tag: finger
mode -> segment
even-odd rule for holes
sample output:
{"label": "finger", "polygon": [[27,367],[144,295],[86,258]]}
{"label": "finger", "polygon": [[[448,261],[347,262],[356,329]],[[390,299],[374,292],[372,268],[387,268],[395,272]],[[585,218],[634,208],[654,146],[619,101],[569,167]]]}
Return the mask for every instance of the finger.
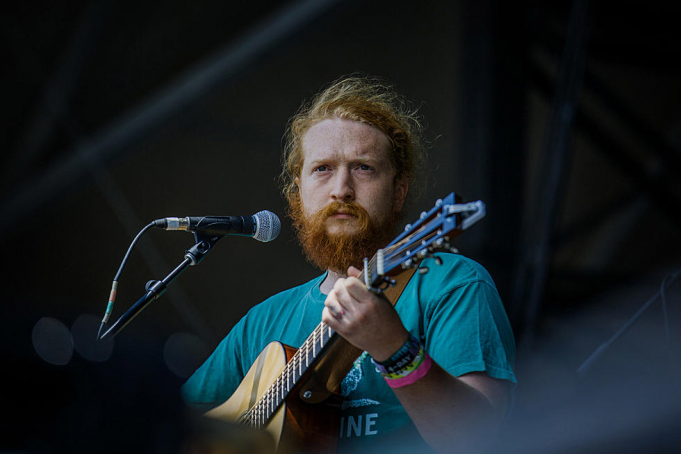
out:
{"label": "finger", "polygon": [[368,290],[365,284],[357,278],[352,277],[346,279],[342,289],[349,294],[347,295],[351,298],[358,301],[362,301],[367,299],[371,297],[372,295]]}
{"label": "finger", "polygon": [[327,307],[329,311],[334,318],[339,321],[341,321],[345,313],[343,309],[341,308],[337,308],[333,305]]}
{"label": "finger", "polygon": [[337,280],[332,290],[327,298],[327,301],[332,301],[334,300],[348,309],[352,307],[356,302],[353,297],[349,292],[347,288],[349,278]]}
{"label": "finger", "polygon": [[325,307],[322,313],[322,321],[328,326],[336,330],[336,328],[340,326],[339,322],[330,312],[328,307]]}
{"label": "finger", "polygon": [[357,268],[353,266],[350,266],[348,269],[348,276],[353,277],[357,277],[361,275],[361,271]]}
{"label": "finger", "polygon": [[335,289],[330,292],[325,301],[325,307],[328,309],[332,316],[338,320],[341,320],[342,316],[346,314],[346,309],[340,301],[337,295],[337,291]]}
{"label": "finger", "polygon": [[362,281],[355,277],[348,277],[346,278],[341,278],[336,281],[334,285],[333,291],[338,292],[336,293],[341,293],[350,287],[367,288]]}

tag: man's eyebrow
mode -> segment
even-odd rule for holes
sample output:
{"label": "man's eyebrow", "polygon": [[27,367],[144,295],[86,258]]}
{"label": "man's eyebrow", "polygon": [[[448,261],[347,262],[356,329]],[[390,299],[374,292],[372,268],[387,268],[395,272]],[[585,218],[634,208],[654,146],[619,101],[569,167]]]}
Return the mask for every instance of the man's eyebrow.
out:
{"label": "man's eyebrow", "polygon": [[389,158],[370,156],[372,155],[360,155],[354,157],[349,160],[349,162],[362,162],[374,164],[377,164],[385,162],[390,162]]}
{"label": "man's eyebrow", "polygon": [[317,164],[330,162],[330,159],[326,158],[320,158],[316,159],[309,159],[304,162],[311,164],[312,165]]}

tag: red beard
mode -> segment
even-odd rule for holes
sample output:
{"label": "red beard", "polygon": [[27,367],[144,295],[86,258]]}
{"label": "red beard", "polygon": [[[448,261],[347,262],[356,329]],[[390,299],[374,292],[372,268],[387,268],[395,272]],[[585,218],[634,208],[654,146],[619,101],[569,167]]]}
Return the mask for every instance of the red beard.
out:
{"label": "red beard", "polygon": [[[348,268],[352,265],[359,269],[363,268],[363,259],[372,257],[378,249],[386,245],[394,236],[398,218],[394,210],[384,219],[371,219],[367,211],[355,202],[344,203],[340,202],[333,202],[313,215],[306,217],[303,212],[302,203],[299,196],[290,201],[289,215],[292,219],[303,251],[308,261],[323,270],[330,270],[342,275],[346,274]],[[356,223],[357,227],[354,233],[340,233],[331,235],[327,231],[325,223],[327,219],[339,210],[345,213],[353,215],[353,219],[334,221]]]}

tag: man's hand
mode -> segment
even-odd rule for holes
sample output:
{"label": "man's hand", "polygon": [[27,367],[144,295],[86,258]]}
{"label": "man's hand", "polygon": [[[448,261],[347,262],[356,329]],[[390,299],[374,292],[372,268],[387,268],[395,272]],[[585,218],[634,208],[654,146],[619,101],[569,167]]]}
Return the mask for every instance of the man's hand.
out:
{"label": "man's hand", "polygon": [[[442,453],[459,452],[471,452],[481,448],[485,442],[493,440],[494,434],[508,406],[511,385],[502,380],[493,379],[484,372],[473,372],[456,378],[434,362],[427,374],[414,383],[393,390],[425,441],[435,450]],[[338,279],[327,297],[321,319],[354,346],[366,351],[377,361],[384,361],[400,349],[407,339],[408,333],[394,308],[386,298],[368,291],[365,286],[357,277],[361,272],[352,266],[348,271],[348,277]]]}
{"label": "man's hand", "polygon": [[348,270],[348,277],[338,279],[335,283],[332,291],[328,294],[322,316],[323,321],[354,346],[369,353],[376,361],[384,361],[401,348],[407,339],[408,333],[394,308],[383,295],[377,295],[367,290],[366,286],[356,277],[360,275],[360,270],[351,266]]}

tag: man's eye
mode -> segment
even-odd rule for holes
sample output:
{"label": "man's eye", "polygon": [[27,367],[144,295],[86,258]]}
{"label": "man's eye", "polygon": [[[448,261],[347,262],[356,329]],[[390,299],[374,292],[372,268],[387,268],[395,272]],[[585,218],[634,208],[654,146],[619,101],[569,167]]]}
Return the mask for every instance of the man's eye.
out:
{"label": "man's eye", "polygon": [[328,167],[324,165],[322,165],[315,168],[315,171],[320,172],[327,171],[328,169]]}
{"label": "man's eye", "polygon": [[360,164],[359,169],[363,171],[368,171],[373,170],[372,167],[371,167],[367,165],[361,165]]}

